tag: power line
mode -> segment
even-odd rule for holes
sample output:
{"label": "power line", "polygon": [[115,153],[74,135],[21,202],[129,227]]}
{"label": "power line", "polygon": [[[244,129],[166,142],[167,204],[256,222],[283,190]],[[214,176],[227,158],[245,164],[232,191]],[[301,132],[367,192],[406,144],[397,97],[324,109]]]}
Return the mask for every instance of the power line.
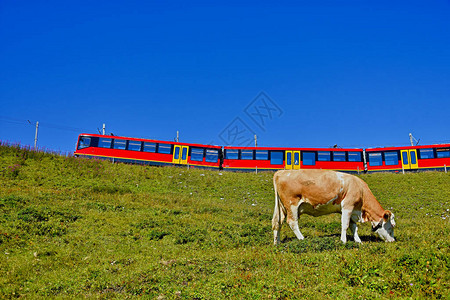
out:
{"label": "power line", "polygon": [[3,122],[12,124],[27,125],[29,124],[23,124],[25,123],[21,121],[7,120],[3,120]]}
{"label": "power line", "polygon": [[[77,127],[73,127],[64,125],[61,125],[44,122],[39,122],[40,127],[56,129],[66,131],[78,132],[78,133],[91,131],[90,129],[86,129]],[[30,125],[35,126],[33,125],[37,122],[35,121],[26,120],[22,119],[18,119],[4,116],[0,116],[0,120],[1,120],[7,123],[23,125],[29,126]]]}

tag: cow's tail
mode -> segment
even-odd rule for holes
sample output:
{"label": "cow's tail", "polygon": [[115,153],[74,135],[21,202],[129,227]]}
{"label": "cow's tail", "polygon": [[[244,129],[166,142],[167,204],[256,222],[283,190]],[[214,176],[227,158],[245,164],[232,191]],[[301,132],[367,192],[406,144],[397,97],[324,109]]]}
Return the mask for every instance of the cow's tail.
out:
{"label": "cow's tail", "polygon": [[279,233],[281,228],[282,223],[284,222],[285,216],[285,211],[280,198],[278,191],[276,182],[277,174],[275,174],[273,180],[275,199],[274,212],[272,220],[272,229],[274,233],[274,243],[275,245],[279,243],[280,241],[280,237]]}

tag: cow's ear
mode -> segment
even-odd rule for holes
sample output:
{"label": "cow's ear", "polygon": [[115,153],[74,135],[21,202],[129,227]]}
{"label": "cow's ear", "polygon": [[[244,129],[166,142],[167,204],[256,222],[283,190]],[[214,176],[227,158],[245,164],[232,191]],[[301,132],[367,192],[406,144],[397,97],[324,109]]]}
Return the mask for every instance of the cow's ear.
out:
{"label": "cow's ear", "polygon": [[386,210],[384,213],[383,218],[386,223],[390,218],[392,214],[389,210]]}

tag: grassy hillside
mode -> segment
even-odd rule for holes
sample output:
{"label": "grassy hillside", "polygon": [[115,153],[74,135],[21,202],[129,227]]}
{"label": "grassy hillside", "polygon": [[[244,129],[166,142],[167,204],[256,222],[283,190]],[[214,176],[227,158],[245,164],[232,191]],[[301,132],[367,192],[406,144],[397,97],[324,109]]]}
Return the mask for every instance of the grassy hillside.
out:
{"label": "grassy hillside", "polygon": [[358,245],[351,241],[344,245],[340,243],[340,215],[333,215],[317,218],[302,216],[299,223],[306,240],[298,242],[287,225],[283,225],[281,246],[272,246],[271,220],[274,201],[271,173],[248,174],[173,168],[158,168],[109,163],[101,161],[69,158],[23,150],[16,147],[0,146],[0,298],[28,297],[55,298],[74,297],[119,298],[144,296],[148,298],[171,299],[245,299],[344,298],[348,299],[397,298],[449,298],[449,231],[450,174],[438,173],[362,175],[382,205],[396,213],[396,243],[384,243],[373,235],[369,224],[361,224],[359,232],[364,245]]}

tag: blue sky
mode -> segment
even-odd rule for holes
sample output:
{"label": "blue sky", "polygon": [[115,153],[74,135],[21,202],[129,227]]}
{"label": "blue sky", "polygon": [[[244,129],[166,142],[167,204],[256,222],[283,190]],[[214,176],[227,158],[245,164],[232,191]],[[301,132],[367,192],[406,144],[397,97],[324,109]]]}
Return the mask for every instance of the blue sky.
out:
{"label": "blue sky", "polygon": [[409,131],[423,144],[450,142],[450,0],[412,1],[220,1],[24,1],[2,0],[0,6],[0,140],[30,145],[34,143],[35,121],[40,123],[38,146],[58,151],[73,151],[79,132],[95,133],[105,122],[107,134],[167,140],[174,140],[177,130],[183,142],[243,145],[257,135],[259,146],[327,147],[336,144],[343,147],[407,146]]}

